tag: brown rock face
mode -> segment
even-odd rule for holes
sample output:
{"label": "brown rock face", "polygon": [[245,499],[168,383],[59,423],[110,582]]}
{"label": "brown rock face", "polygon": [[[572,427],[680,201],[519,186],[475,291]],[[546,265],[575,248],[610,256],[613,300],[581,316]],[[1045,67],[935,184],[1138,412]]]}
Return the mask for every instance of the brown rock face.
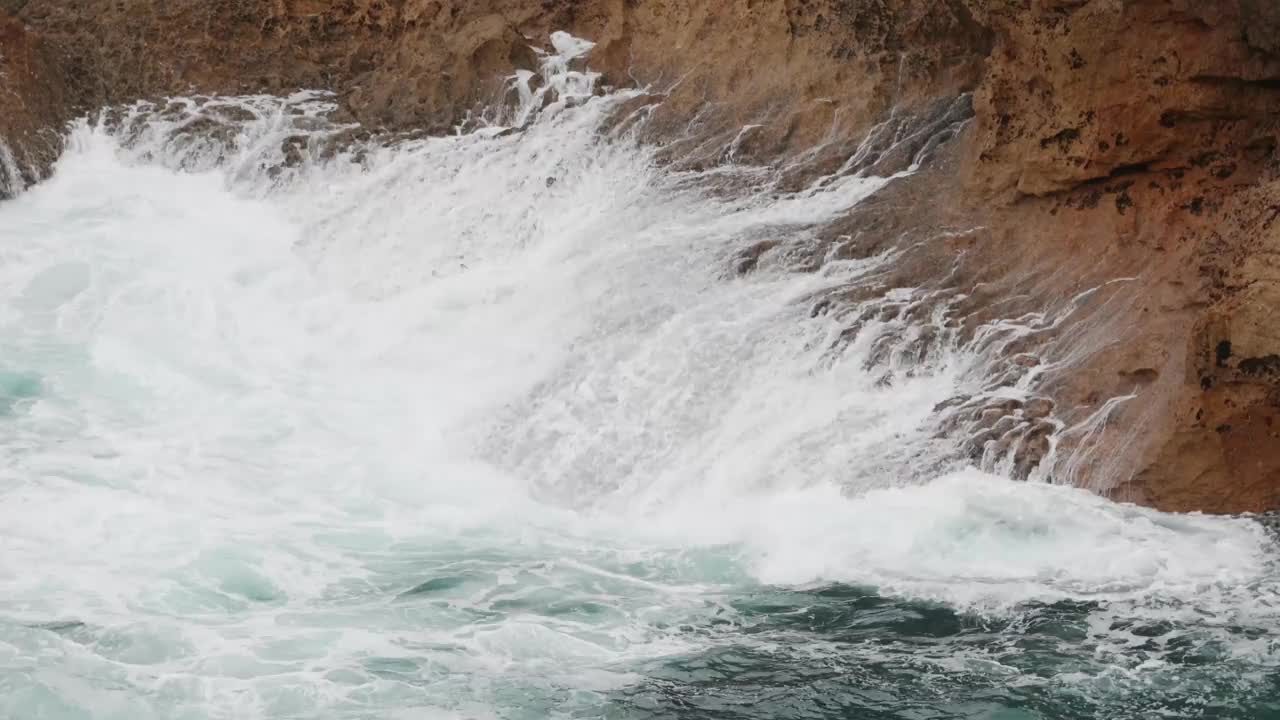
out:
{"label": "brown rock face", "polygon": [[58,51],[5,12],[0,5],[0,199],[36,181],[61,150],[61,124],[69,120],[74,110],[77,90],[64,58]]}
{"label": "brown rock face", "polygon": [[[1064,281],[1086,287],[1125,277],[1103,315],[1077,324],[1075,356],[1067,369],[1046,379],[1045,388],[1058,399],[1069,426],[1062,443],[1081,452],[1057,458],[1049,474],[1128,499],[1168,509],[1230,512],[1280,507],[1280,387],[1280,340],[1273,329],[1280,269],[1275,263],[1277,196],[1275,147],[1280,113],[1280,58],[1274,29],[1280,21],[1280,4],[1248,0],[1202,3],[1179,0],[1046,0],[1029,4],[973,2],[975,16],[992,27],[998,37],[975,103],[978,120],[967,155],[970,198],[1005,198],[993,212],[992,226],[1001,242],[1030,256],[1025,265],[1060,264]],[[1131,396],[1102,413],[1107,398]]]}
{"label": "brown rock face", "polygon": [[[441,132],[465,123],[502,96],[505,76],[533,67],[550,31],[562,29],[598,42],[590,61],[609,85],[644,85],[660,100],[649,130],[674,162],[700,166],[720,162],[730,142],[739,161],[770,163],[807,153],[797,181],[839,166],[862,146],[859,168],[883,174],[898,171],[975,115],[924,171],[896,182],[802,248],[778,248],[766,242],[744,249],[736,270],[747,273],[772,256],[811,271],[828,259],[900,249],[899,265],[871,286],[814,299],[814,312],[838,313],[896,286],[921,289],[918,304],[877,311],[925,314],[945,305],[956,322],[908,347],[923,358],[947,338],[988,348],[991,378],[1028,383],[1034,399],[956,398],[954,429],[971,434],[972,458],[1020,477],[1033,475],[1168,509],[1231,512],[1280,508],[1280,279],[1280,163],[1280,4],[1265,0],[301,0],[6,0],[0,16],[0,130],[30,182],[58,151],[57,130],[73,113],[138,98],[190,93],[281,92],[303,87],[333,89],[347,114],[371,128]],[[1014,317],[1025,326],[988,338],[984,323]]]}
{"label": "brown rock face", "polygon": [[1279,12],[1273,4],[1232,1],[1206,3],[1187,0],[1130,0],[1120,1],[1038,0],[1029,9],[1012,3],[974,2],[981,17],[995,28],[999,39],[977,100],[981,120],[976,139],[977,175],[994,190],[1012,186],[1023,194],[1040,195],[1071,189],[1081,183],[1139,170],[1169,159],[1198,154],[1231,141],[1248,143],[1250,130],[1238,121],[1261,117],[1274,107],[1280,62],[1266,47],[1252,43],[1247,28],[1264,27]]}
{"label": "brown rock face", "polygon": [[166,2],[97,0],[29,0],[21,17],[71,52],[98,81],[99,102],[187,92],[219,93],[276,92],[303,87],[336,89],[356,119],[372,127],[447,130],[491,102],[513,69],[534,69],[537,59],[530,45],[544,47],[551,30],[566,30],[599,43],[591,62],[613,84],[643,83],[667,95],[672,112],[697,113],[708,103],[726,105],[708,118],[728,127],[741,116],[780,115],[781,134],[805,123],[829,123],[831,114],[851,103],[858,115],[880,115],[922,82],[935,88],[968,86],[976,81],[988,36],[960,0],[859,0],[694,2],[597,0],[473,0],[466,2],[431,0],[170,0]]}

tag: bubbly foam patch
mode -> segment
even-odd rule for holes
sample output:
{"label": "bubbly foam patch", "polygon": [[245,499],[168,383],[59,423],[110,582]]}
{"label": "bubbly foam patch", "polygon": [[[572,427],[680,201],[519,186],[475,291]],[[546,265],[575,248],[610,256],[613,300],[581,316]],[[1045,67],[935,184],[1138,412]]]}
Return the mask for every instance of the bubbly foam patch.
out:
{"label": "bubbly foam patch", "polygon": [[841,498],[829,488],[773,496],[758,511],[761,522],[743,540],[755,552],[754,572],[764,583],[797,584],[825,581],[864,583],[909,596],[937,599],[961,605],[1006,607],[1027,601],[1104,600],[1229,594],[1265,575],[1272,546],[1263,530],[1250,521],[1160,514],[1146,509],[1112,503],[1082,490],[1034,484],[1019,484],[973,471],[944,477],[923,486],[875,490],[856,498]]}

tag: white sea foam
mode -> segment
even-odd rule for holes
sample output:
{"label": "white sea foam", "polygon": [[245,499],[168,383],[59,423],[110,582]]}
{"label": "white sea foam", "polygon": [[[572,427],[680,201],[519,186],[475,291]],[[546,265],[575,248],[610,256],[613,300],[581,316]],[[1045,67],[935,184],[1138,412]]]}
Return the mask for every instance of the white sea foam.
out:
{"label": "white sea foam", "polygon": [[[727,280],[724,271],[746,237],[800,238],[883,186],[887,179],[843,175],[790,195],[750,191],[726,200],[657,165],[652,150],[600,129],[630,93],[595,95],[592,75],[569,67],[590,45],[559,35],[538,91],[518,77],[525,130],[354,146],[324,157],[321,146],[344,129],[323,123],[323,95],[177,101],[168,113],[137,109],[115,130],[80,124],[53,178],[0,208],[0,380],[15,378],[0,405],[0,691],[0,715],[65,717],[367,717],[420,708],[428,716],[546,716],[556,688],[574,688],[583,707],[636,680],[644,660],[697,651],[709,636],[684,629],[735,614],[727,599],[744,588],[844,582],[990,612],[1031,601],[1100,600],[1159,614],[1174,600],[1213,616],[1272,618],[1268,539],[1247,521],[1164,515],[1109,503],[1077,490],[1011,483],[967,471],[917,485],[934,449],[925,427],[936,404],[964,390],[973,358],[953,347],[928,368],[886,386],[863,367],[877,328],[873,322],[833,361],[837,321],[808,314],[807,297],[861,277],[889,259],[835,262],[813,275],[771,270]],[[193,117],[225,117],[230,134],[210,138],[182,132]],[[281,146],[297,137],[308,152],[289,163]]]}

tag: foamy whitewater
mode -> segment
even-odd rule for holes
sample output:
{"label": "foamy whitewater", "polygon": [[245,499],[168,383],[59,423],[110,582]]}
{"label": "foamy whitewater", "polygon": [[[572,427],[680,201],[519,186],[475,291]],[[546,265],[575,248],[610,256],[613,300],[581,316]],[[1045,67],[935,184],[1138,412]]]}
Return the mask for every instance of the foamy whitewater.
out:
{"label": "foamy whitewater", "polygon": [[[392,718],[701,717],[1000,718],[1275,717],[1280,587],[1274,540],[1253,520],[1172,515],[1110,503],[1084,491],[989,476],[950,461],[931,421],[940,402],[981,388],[981,356],[954,343],[890,384],[866,368],[878,323],[833,354],[843,324],[810,310],[814,295],[865,277],[893,257],[831,261],[814,274],[769,264],[742,278],[728,271],[736,254],[762,236],[801,240],[892,180],[849,174],[826,177],[800,193],[775,190],[760,167],[677,173],[627,133],[638,91],[600,92],[593,74],[571,68],[590,45],[559,34],[542,76],[513,79],[519,106],[506,122],[449,137],[344,144],[324,95],[179,100],[76,126],[53,177],[0,207],[0,718]],[[753,178],[740,193],[715,192],[717,174]]]}

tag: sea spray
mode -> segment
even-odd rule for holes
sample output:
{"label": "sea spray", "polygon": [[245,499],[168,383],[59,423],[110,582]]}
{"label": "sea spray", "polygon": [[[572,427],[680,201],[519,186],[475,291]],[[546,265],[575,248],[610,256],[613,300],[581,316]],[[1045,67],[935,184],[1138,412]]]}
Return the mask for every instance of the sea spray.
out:
{"label": "sea spray", "polygon": [[[892,181],[848,168],[791,193],[757,182],[759,167],[677,172],[659,162],[656,151],[608,122],[638,91],[604,92],[580,66],[584,44],[561,36],[544,70],[546,93],[519,122],[438,138],[367,137],[329,119],[329,96],[175,99],[77,125],[53,178],[0,207],[0,368],[23,380],[12,412],[0,413],[0,523],[0,717],[766,717],[1026,714],[1053,707],[1054,717],[1199,716],[1210,705],[1243,717],[1269,707],[1277,594],[1273,541],[1249,520],[1172,516],[1111,503],[1079,490],[1013,482],[960,467],[952,440],[936,437],[938,407],[955,396],[986,392],[983,348],[952,333],[925,355],[889,352],[869,365],[887,338],[919,339],[894,307],[932,302],[924,320],[945,325],[947,304],[916,288],[896,288],[856,309],[868,318],[853,335],[838,316],[811,313],[811,298],[873,278],[895,254],[834,261],[812,274],[774,266],[743,276],[727,273],[745,242],[767,236],[800,242]],[[983,342],[1055,321],[1052,313],[978,333]],[[752,173],[739,192],[719,191],[731,172]]]}

